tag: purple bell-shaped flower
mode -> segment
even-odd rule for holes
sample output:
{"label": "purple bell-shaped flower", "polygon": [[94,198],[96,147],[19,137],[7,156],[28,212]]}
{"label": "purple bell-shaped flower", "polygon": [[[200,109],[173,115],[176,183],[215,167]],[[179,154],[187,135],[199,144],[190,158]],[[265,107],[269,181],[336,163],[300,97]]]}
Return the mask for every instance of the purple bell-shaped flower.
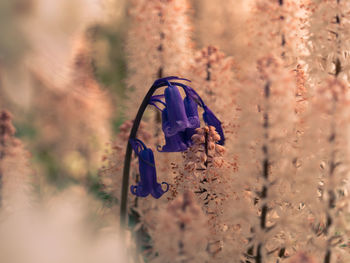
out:
{"label": "purple bell-shaped flower", "polygon": [[[134,140],[130,140],[130,144],[137,155],[139,162],[139,166],[140,180],[137,185],[131,185],[130,189],[132,194],[141,197],[145,197],[151,194],[155,198],[160,198],[164,193],[168,191],[169,187],[168,183],[164,182],[163,181],[160,185],[157,181],[155,164],[154,157],[152,150],[146,147],[144,143],[140,140],[136,139]],[[164,190],[162,189],[161,184],[166,184],[166,189]]]}
{"label": "purple bell-shaped flower", "polygon": [[166,135],[165,130],[169,129],[170,123],[168,117],[168,112],[166,107],[162,111],[162,128],[165,135],[165,140],[166,144],[160,149],[158,149],[159,151],[164,152],[180,152],[185,151],[188,147],[187,141],[185,139],[185,132],[179,132],[173,135],[169,136]]}
{"label": "purple bell-shaped flower", "polygon": [[205,104],[202,99],[196,91],[192,88],[182,83],[175,82],[174,85],[177,85],[183,88],[186,93],[187,97],[189,97],[200,106],[204,109],[203,118],[206,123],[210,126],[214,126],[220,136],[221,140],[217,143],[224,146],[225,138],[224,133],[220,121],[215,115]]}
{"label": "purple bell-shaped flower", "polygon": [[184,103],[186,114],[190,123],[191,127],[187,128],[184,133],[185,133],[185,140],[187,145],[191,147],[192,143],[191,137],[197,132],[195,130],[200,127],[200,121],[198,113],[198,107],[197,103],[188,96],[186,96],[184,100]]}
{"label": "purple bell-shaped flower", "polygon": [[184,104],[186,114],[188,119],[190,123],[190,127],[193,128],[199,128],[200,126],[200,121],[198,113],[198,107],[197,103],[188,96],[186,96],[183,102]]}
{"label": "purple bell-shaped flower", "polygon": [[[167,85],[163,95],[153,95],[148,104],[155,106],[158,110],[162,111],[162,129],[164,133],[166,143],[160,150],[160,146],[158,150],[162,152],[182,152],[192,145],[191,137],[195,134],[195,130],[200,127],[200,120],[198,114],[198,105],[204,109],[203,118],[207,125],[214,126],[221,138],[218,143],[222,145],[224,144],[225,139],[220,120],[213,113],[205,104],[202,99],[196,91],[190,87],[180,82],[170,82],[168,81],[181,79],[176,77],[170,77],[166,78],[160,79],[154,83],[163,85]],[[182,101],[182,97],[178,89],[178,86],[184,89],[186,96]],[[163,104],[164,108],[162,109],[158,107],[157,103]],[[161,100],[165,97],[165,102]]]}
{"label": "purple bell-shaped flower", "polygon": [[174,135],[181,131],[185,131],[185,129],[191,127],[191,125],[188,119],[182,97],[177,87],[169,83],[168,87],[164,91],[165,100],[167,111],[167,118],[169,122],[169,125],[165,127],[164,131],[166,138]]}
{"label": "purple bell-shaped flower", "polygon": [[203,107],[204,111],[203,116],[204,121],[210,126],[214,126],[216,130],[216,131],[220,136],[220,140],[217,144],[224,145],[225,139],[223,131],[220,120],[216,117],[212,111],[205,105]]}

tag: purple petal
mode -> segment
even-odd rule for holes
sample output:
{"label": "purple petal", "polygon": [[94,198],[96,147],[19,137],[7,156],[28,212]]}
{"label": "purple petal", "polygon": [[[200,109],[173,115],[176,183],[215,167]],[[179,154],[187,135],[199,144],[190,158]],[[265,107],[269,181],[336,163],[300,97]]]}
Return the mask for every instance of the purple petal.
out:
{"label": "purple petal", "polygon": [[151,97],[151,101],[153,99],[160,99],[164,98],[164,94],[160,94],[158,95],[154,95]]}
{"label": "purple petal", "polygon": [[212,111],[206,106],[204,104],[204,109],[203,118],[206,123],[210,126],[214,126],[217,132],[220,136],[220,140],[217,144],[224,145],[225,139],[223,131],[220,120],[216,117]]}
{"label": "purple petal", "polygon": [[131,193],[137,196],[141,197],[145,197],[151,193],[153,184],[156,179],[156,172],[153,153],[150,149],[146,148],[146,149],[141,150],[139,154],[139,166],[140,182],[138,182],[137,186],[133,186],[133,185],[130,187]]}
{"label": "purple petal", "polygon": [[146,148],[145,144],[140,140],[135,138],[136,139],[130,139],[129,142],[134,151],[138,156],[140,152],[141,151]]}
{"label": "purple petal", "polygon": [[165,90],[164,95],[165,93],[165,99],[167,107],[167,119],[170,125],[164,131],[166,134],[166,136],[171,136],[181,131],[183,131],[187,128],[191,127],[187,117],[183,100],[179,91],[176,86],[168,86]]}
{"label": "purple petal", "polygon": [[129,140],[133,148],[138,155],[139,165],[140,182],[138,182],[136,186],[131,184],[130,188],[131,194],[141,197],[147,197],[150,193],[153,197],[158,198],[168,190],[163,191],[160,184],[157,181],[155,164],[154,157],[152,150],[146,147],[143,142],[137,139]]}
{"label": "purple petal", "polygon": [[156,171],[154,157],[153,153],[151,149],[147,148],[147,149],[141,151],[140,155],[139,156],[139,166],[140,180],[142,183],[143,187],[148,188],[152,187],[153,182],[156,181]]}
{"label": "purple petal", "polygon": [[198,113],[198,106],[196,102],[188,96],[186,96],[184,100],[184,103],[186,114],[190,123],[190,127],[188,128],[199,128],[200,126],[200,121]]}
{"label": "purple petal", "polygon": [[156,184],[152,189],[151,194],[153,197],[157,199],[161,197],[164,193],[168,191],[169,188],[169,184],[165,183],[166,182],[162,182],[162,184],[166,184],[167,186],[166,190],[163,190],[161,186],[161,184],[157,183]]}
{"label": "purple petal", "polygon": [[166,107],[165,101],[164,103],[162,100],[159,99],[161,98],[160,95],[155,95],[157,96],[152,96],[149,102],[149,104],[155,106],[158,110],[162,111],[162,109],[155,103],[159,103]]}
{"label": "purple petal", "polygon": [[171,82],[172,85],[179,86],[183,88],[187,96],[188,96],[193,100],[199,105],[202,107],[205,105],[203,101],[196,91],[192,88],[182,83],[176,82]]}
{"label": "purple petal", "polygon": [[164,134],[166,143],[160,150],[160,146],[157,150],[161,152],[180,152],[184,151],[188,148],[188,144],[185,136],[186,134],[185,133],[187,129],[185,129],[185,132],[179,132],[173,135],[168,135],[171,128],[170,122],[168,120],[167,108],[165,108],[162,113],[162,127]]}
{"label": "purple petal", "polygon": [[131,193],[139,197],[145,197],[149,195],[150,193],[150,189],[148,189],[144,188],[140,182],[139,182],[137,186],[132,185],[130,188]]}
{"label": "purple petal", "polygon": [[191,139],[194,134],[196,134],[196,128],[188,128],[190,129],[186,129],[184,133],[184,141],[188,147],[192,146],[193,144],[192,139]]}
{"label": "purple petal", "polygon": [[163,152],[182,152],[186,150],[187,150],[188,146],[185,139],[185,135],[184,132],[180,132],[170,137],[165,136],[165,138],[166,144],[162,147],[161,151],[159,148],[158,151]]}

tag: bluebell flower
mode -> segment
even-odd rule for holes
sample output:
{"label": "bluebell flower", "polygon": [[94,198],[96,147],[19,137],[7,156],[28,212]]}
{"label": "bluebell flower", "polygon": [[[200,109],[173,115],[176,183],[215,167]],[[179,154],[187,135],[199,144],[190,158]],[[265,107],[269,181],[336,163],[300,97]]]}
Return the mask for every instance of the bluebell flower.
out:
{"label": "bluebell flower", "polygon": [[203,118],[205,122],[206,122],[208,126],[214,126],[216,130],[216,131],[220,136],[220,140],[217,144],[224,145],[225,139],[223,131],[220,120],[216,117],[212,111],[205,105],[204,104],[204,109]]}
{"label": "bluebell flower", "polygon": [[[178,82],[168,82],[172,80],[187,80],[172,76],[171,77],[163,78],[155,81],[155,85],[163,86],[167,86],[167,87],[162,95],[154,95],[150,100],[149,104],[155,106],[158,110],[162,111],[162,129],[164,133],[166,143],[161,149],[159,146],[158,150],[164,152],[180,152],[185,150],[192,145],[191,137],[195,134],[195,130],[200,127],[200,121],[198,113],[198,105],[204,109],[203,118],[207,125],[215,127],[220,137],[219,144],[223,145],[225,140],[223,131],[220,120],[215,115],[205,104],[203,100],[195,90],[185,84]],[[185,99],[183,99],[177,87],[182,87],[186,95]],[[162,109],[156,104],[159,103],[163,104],[164,108]],[[160,99],[165,98],[165,102]]]}
{"label": "bluebell flower", "polygon": [[196,132],[195,130],[200,127],[200,121],[198,113],[198,106],[196,102],[190,97],[186,96],[184,100],[185,111],[191,126],[185,130],[185,139],[184,139],[187,145],[190,146],[192,145],[192,141],[191,138]]}
{"label": "bluebell flower", "polygon": [[[168,119],[168,114],[166,106],[166,105],[167,104],[160,99],[164,97],[164,95],[155,95],[151,97],[149,104],[154,106],[159,110],[162,112],[162,129],[164,133],[165,137],[165,141],[166,143],[163,147],[159,146],[157,148],[158,151],[163,152],[180,152],[185,151],[188,147],[188,145],[185,140],[185,132],[179,132],[174,135],[168,136],[166,131],[170,129],[170,123]],[[163,105],[165,109],[162,109],[156,104],[159,103]]]}
{"label": "bluebell flower", "polygon": [[171,82],[172,84],[177,86],[182,87],[186,94],[186,96],[190,97],[192,100],[196,102],[199,106],[203,107],[205,105],[203,101],[197,92],[192,88],[182,83],[178,82]]}
{"label": "bluebell flower", "polygon": [[176,86],[169,83],[168,87],[164,90],[165,102],[167,110],[167,119],[169,124],[163,130],[167,138],[168,137],[173,136],[179,132],[183,131],[187,128],[192,127],[188,119],[183,101],[181,94]]}
{"label": "bluebell flower", "polygon": [[171,84],[181,86],[185,91],[188,97],[189,97],[204,109],[203,118],[204,120],[208,126],[214,126],[217,132],[220,136],[220,141],[217,143],[224,146],[225,138],[224,134],[220,120],[216,117],[214,113],[209,109],[195,90],[188,86],[182,83],[174,82]]}
{"label": "bluebell flower", "polygon": [[[133,139],[135,140],[130,139],[130,143],[134,151],[138,157],[139,163],[139,168],[140,180],[137,185],[131,185],[130,188],[131,193],[137,196],[141,197],[145,197],[151,194],[155,198],[160,198],[164,193],[168,191],[169,187],[169,184],[165,182],[159,183],[157,181],[155,163],[154,156],[152,150],[146,147],[142,141],[138,139]],[[166,188],[167,189],[163,190],[161,184],[166,184]]]}
{"label": "bluebell flower", "polygon": [[198,107],[197,103],[191,98],[192,97],[186,96],[183,102],[184,104],[185,110],[188,120],[190,123],[190,127],[193,128],[199,128],[200,126],[200,121],[198,113]]}
{"label": "bluebell flower", "polygon": [[165,137],[165,141],[166,143],[162,148],[157,150],[164,152],[181,152],[187,150],[188,146],[188,142],[186,141],[185,132],[181,131],[173,135],[169,136],[167,135],[165,131],[169,128],[170,124],[168,117],[168,112],[166,107],[162,111],[162,129],[164,133]]}
{"label": "bluebell flower", "polygon": [[[158,151],[165,152],[181,152],[187,150],[188,147],[192,145],[192,141],[191,138],[194,133],[196,129],[200,127],[200,120],[198,114],[198,107],[197,103],[192,100],[189,96],[186,96],[183,102],[184,107],[186,116],[189,124],[184,130],[179,131],[173,135],[169,135],[168,131],[171,129],[171,124],[169,120],[168,107],[161,99],[165,95],[155,95],[151,97],[149,104],[154,106],[162,112],[162,129],[165,136],[165,140],[166,144],[162,147],[158,147]],[[163,110],[156,104],[158,103],[163,104],[164,108]]]}

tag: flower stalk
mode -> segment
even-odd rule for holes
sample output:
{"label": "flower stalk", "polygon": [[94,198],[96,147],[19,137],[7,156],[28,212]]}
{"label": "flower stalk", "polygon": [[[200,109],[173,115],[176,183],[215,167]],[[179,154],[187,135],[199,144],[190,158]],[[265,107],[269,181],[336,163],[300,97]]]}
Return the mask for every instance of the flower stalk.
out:
{"label": "flower stalk", "polygon": [[[139,166],[141,181],[137,186],[132,186],[130,190],[136,196],[146,197],[150,192],[154,198],[158,198],[168,190],[161,190],[161,185],[156,182],[156,172],[152,150],[148,149],[136,136],[142,117],[147,106],[152,105],[162,112],[162,127],[166,141],[166,145],[162,148],[161,152],[181,152],[186,150],[192,143],[191,139],[195,129],[199,127],[200,123],[197,109],[198,105],[204,109],[203,119],[207,125],[214,126],[220,136],[219,144],[223,145],[225,140],[221,124],[219,120],[203,101],[199,95],[190,87],[184,84],[177,82],[173,82],[170,80],[187,80],[171,76],[156,80],[148,91],[139,108],[129,135],[124,162],[121,199],[120,210],[120,224],[122,229],[127,226],[127,201],[129,185],[129,177],[132,149],[133,147],[139,158]],[[152,96],[157,89],[167,85],[163,95]],[[187,97],[183,100],[177,87],[183,88]],[[159,108],[155,103],[161,103],[164,107],[164,109]],[[165,103],[160,99],[165,98]],[[162,184],[169,185],[163,182]]]}
{"label": "flower stalk", "polygon": [[156,81],[151,87],[144,98],[139,108],[131,129],[128,141],[125,155],[123,172],[122,187],[121,201],[120,212],[120,222],[121,228],[125,228],[127,221],[126,219],[127,215],[127,200],[129,185],[129,180],[130,168],[132,149],[130,142],[131,139],[136,139],[136,135],[143,115],[145,110],[146,109],[153,94],[160,86],[156,85]]}

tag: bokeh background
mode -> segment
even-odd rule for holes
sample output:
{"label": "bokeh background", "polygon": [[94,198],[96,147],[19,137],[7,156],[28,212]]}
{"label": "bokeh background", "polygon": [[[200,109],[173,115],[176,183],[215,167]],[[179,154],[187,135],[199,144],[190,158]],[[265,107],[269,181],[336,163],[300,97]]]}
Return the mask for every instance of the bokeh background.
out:
{"label": "bokeh background", "polygon": [[[119,0],[60,1],[54,0],[0,0],[1,35],[0,40],[0,109],[8,109],[12,114],[17,137],[23,141],[31,155],[31,160],[38,180],[52,185],[55,191],[74,184],[82,185],[99,198],[111,201],[111,197],[102,191],[98,178],[98,171],[114,137],[119,131],[120,125],[128,118],[125,105],[132,99],[127,92],[128,79],[132,79],[133,72],[128,70],[128,34],[133,17],[129,15],[135,1]],[[236,54],[239,61],[244,42],[245,22],[248,16],[249,1],[230,1],[222,5],[206,0],[192,0],[186,12],[189,19],[191,45],[198,50],[207,45],[215,45],[230,55]],[[139,85],[148,85],[147,81]]]}
{"label": "bokeh background", "polygon": [[[349,119],[349,27],[350,1],[336,0],[33,0],[0,0],[0,263],[69,263],[126,262],[125,254],[135,262],[326,262],[350,262],[349,245]],[[155,150],[164,143],[160,114],[150,107],[146,110],[137,135],[154,152],[158,182],[167,182],[171,186],[161,199],[128,195],[128,228],[120,229],[119,211],[122,183],[123,160],[132,121],[145,93],[156,79],[176,75],[193,80],[191,84],[221,122],[226,141],[223,147],[217,144],[220,138],[213,127],[201,127],[193,138],[193,145],[181,153],[164,153]],[[130,185],[140,184],[137,156],[131,160]]]}

